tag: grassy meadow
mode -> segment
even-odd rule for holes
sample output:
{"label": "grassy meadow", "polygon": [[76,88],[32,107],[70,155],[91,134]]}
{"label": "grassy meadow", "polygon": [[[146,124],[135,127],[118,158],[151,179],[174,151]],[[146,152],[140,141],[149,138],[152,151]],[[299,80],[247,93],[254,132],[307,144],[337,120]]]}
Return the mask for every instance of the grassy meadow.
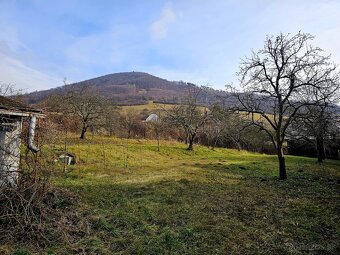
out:
{"label": "grassy meadow", "polygon": [[[168,141],[161,141],[161,151],[157,152],[156,141],[132,140],[103,137],[89,137],[85,142],[73,137],[69,140],[68,151],[77,154],[77,164],[69,167],[64,175],[62,164],[55,163],[53,183],[58,186],[67,188],[80,196],[80,202],[75,207],[80,216],[88,220],[90,229],[88,234],[75,243],[59,244],[42,249],[40,254],[339,254],[340,250],[339,242],[340,232],[339,219],[340,161],[328,160],[322,165],[316,163],[316,159],[310,158],[287,156],[288,181],[277,180],[278,171],[277,161],[275,156],[219,148],[214,150],[201,146],[196,146],[194,151],[186,151],[184,144]],[[52,147],[47,146],[43,148],[42,155],[56,155],[62,151],[63,145]],[[22,243],[12,254],[30,254],[29,249]]]}
{"label": "grassy meadow", "polygon": [[[164,111],[170,110],[175,106],[172,104],[156,103],[152,101],[148,101],[148,103],[146,104],[139,105],[135,105],[119,106],[121,113],[126,114],[139,114],[144,111],[148,114],[155,113],[161,116],[166,112]],[[259,113],[255,113],[254,115],[254,119],[258,121],[260,120],[264,122],[269,128],[269,124]],[[246,119],[250,119],[252,116],[244,112],[239,112],[240,116],[242,116]],[[210,109],[202,106],[198,107],[202,112],[208,109]],[[274,116],[270,114],[267,114],[270,120],[274,121]]]}
{"label": "grassy meadow", "polygon": [[164,109],[169,109],[174,106],[171,104],[167,104],[155,103],[152,101],[148,101],[148,103],[146,104],[140,105],[136,105],[120,106],[121,109],[123,113],[139,113],[143,111],[144,110],[150,113],[162,111],[164,111]]}

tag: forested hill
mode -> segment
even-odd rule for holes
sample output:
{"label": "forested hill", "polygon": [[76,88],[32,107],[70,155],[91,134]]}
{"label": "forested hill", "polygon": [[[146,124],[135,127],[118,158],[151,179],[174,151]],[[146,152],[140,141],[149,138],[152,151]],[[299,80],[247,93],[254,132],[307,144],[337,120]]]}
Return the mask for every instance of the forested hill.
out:
{"label": "forested hill", "polygon": [[[180,81],[170,81],[142,72],[124,72],[118,73],[110,74],[87,80],[76,83],[47,90],[30,93],[24,96],[26,102],[30,104],[38,103],[43,101],[49,96],[53,94],[62,93],[65,91],[76,90],[83,86],[89,87],[97,93],[111,100],[119,105],[143,104],[150,100],[155,101],[169,103],[176,103],[180,102],[182,98],[188,95],[189,91],[193,90],[197,86],[193,84]],[[216,101],[216,97],[226,95],[223,91],[206,88],[203,93],[200,94],[199,101],[202,104],[209,104]]]}

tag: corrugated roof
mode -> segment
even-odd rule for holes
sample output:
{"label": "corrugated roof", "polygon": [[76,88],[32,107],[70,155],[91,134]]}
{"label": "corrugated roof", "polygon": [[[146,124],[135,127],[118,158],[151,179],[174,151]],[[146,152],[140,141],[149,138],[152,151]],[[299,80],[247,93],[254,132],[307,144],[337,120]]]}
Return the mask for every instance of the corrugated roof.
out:
{"label": "corrugated roof", "polygon": [[41,111],[42,110],[35,109],[28,106],[22,103],[6,97],[2,96],[0,96],[0,109],[22,112],[35,112],[40,113]]}

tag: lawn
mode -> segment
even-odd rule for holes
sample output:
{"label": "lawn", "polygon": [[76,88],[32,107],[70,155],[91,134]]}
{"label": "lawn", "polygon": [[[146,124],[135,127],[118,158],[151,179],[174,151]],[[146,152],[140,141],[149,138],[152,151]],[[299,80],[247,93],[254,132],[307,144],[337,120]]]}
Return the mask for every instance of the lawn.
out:
{"label": "lawn", "polygon": [[[53,180],[54,184],[68,189],[78,194],[81,202],[75,206],[78,213],[89,222],[90,229],[88,234],[75,243],[55,245],[44,250],[45,254],[339,254],[339,213],[340,161],[327,160],[324,164],[317,164],[316,159],[310,158],[287,156],[288,181],[277,180],[278,171],[276,156],[252,153],[228,149],[211,149],[198,145],[193,152],[185,151],[185,145],[176,142],[162,141],[161,151],[157,152],[156,141],[130,140],[89,136],[88,140],[80,141],[75,138],[70,139],[67,150],[77,155],[77,164],[69,167],[66,175],[62,174],[62,165],[56,165]],[[47,147],[43,148],[42,155],[56,154],[63,149],[61,145],[54,148]],[[25,254],[26,245],[22,244],[14,254]]]}

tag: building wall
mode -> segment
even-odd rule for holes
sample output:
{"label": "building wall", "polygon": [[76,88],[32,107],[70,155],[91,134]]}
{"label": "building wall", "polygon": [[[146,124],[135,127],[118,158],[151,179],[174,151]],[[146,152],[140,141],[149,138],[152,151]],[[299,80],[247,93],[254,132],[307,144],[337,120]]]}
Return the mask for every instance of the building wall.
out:
{"label": "building wall", "polygon": [[22,128],[21,117],[6,117],[1,116],[0,119],[0,186],[6,184],[15,184],[17,180],[18,176],[19,167],[20,161],[20,147],[21,141],[20,137]]}

